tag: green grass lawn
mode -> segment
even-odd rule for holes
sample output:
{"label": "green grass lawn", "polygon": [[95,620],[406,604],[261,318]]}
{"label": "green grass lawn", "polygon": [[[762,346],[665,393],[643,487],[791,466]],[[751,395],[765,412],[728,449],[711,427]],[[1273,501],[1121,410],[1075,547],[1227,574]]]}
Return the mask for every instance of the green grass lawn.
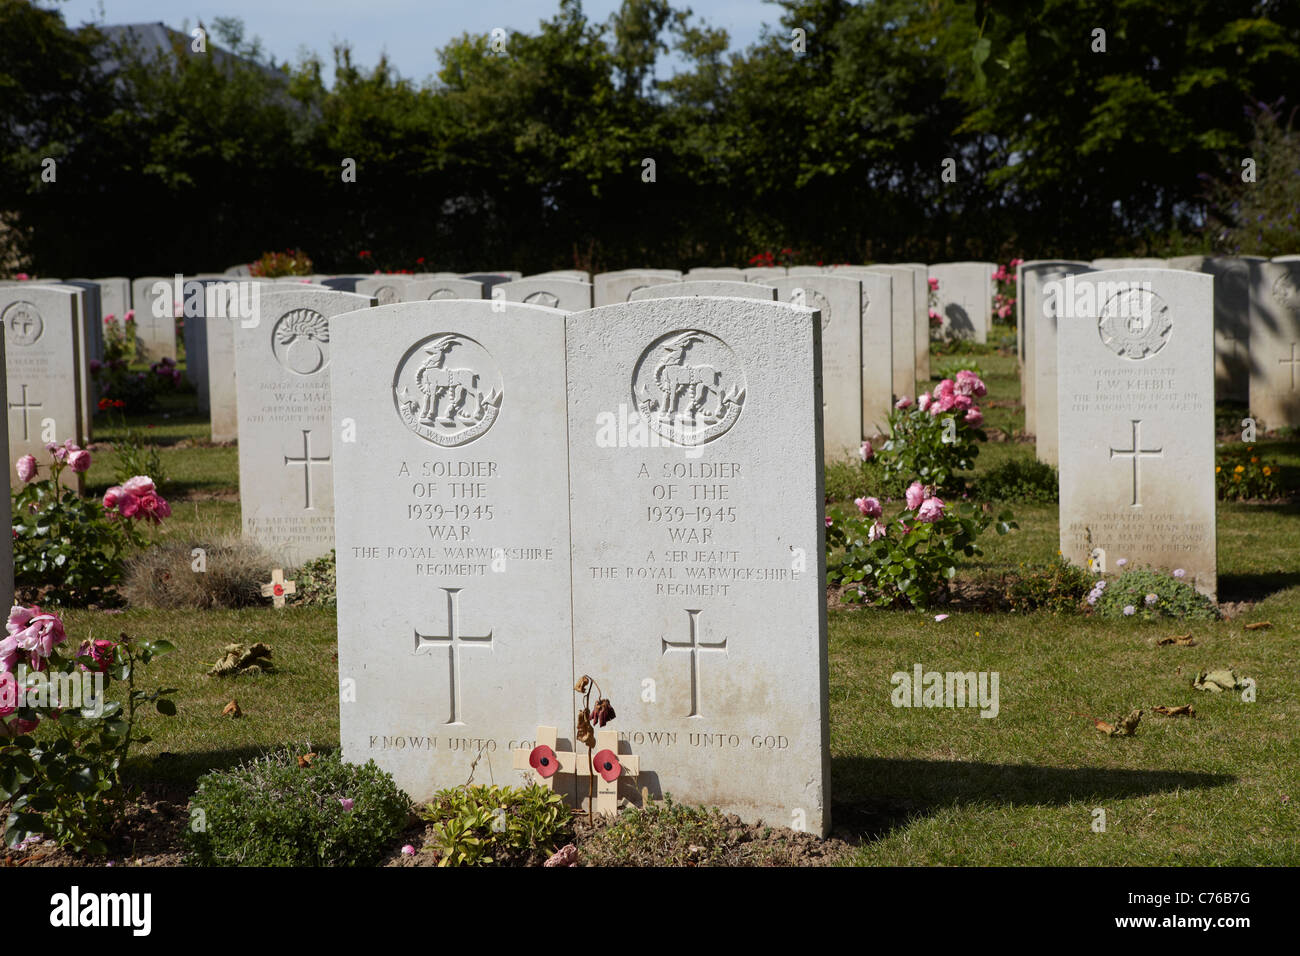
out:
{"label": "green grass lawn", "polygon": [[[1178,626],[1116,623],[1076,616],[955,613],[939,624],[929,613],[870,610],[832,611],[829,626],[833,818],[862,839],[851,861],[863,865],[1132,864],[1300,864],[1300,742],[1300,643],[1300,505],[1221,504],[1219,508],[1220,600],[1258,602],[1234,620]],[[263,748],[290,741],[331,748],[339,743],[334,614],[328,609],[201,612],[130,610],[117,614],[73,610],[64,615],[71,639],[118,634],[170,639],[179,651],[156,664],[156,680],[178,688],[179,717],[149,717],[145,730],[155,736],[130,767],[135,779],[184,792],[207,768],[231,766]],[[202,447],[206,427],[179,399],[167,418],[154,417],[151,434],[162,446],[174,516],[161,533],[182,538],[198,528],[238,530],[237,453],[233,448]],[[995,719],[982,719],[977,709],[913,709],[892,707],[890,675],[919,663],[927,670],[996,671],[1000,677],[1000,711]],[[988,536],[985,555],[963,567],[963,576],[991,575],[1053,560],[1057,551],[1056,505],[1012,505],[1021,530],[1003,538]],[[991,391],[986,422],[1013,435],[1023,422],[1013,356],[979,354]],[[228,642],[268,641],[273,647],[276,673],[221,682],[203,676]],[[1256,702],[1190,688],[1196,670],[1230,666],[1257,683]],[[1145,712],[1133,738],[1108,738],[1077,712],[1113,722],[1137,706]],[[992,441],[981,450],[980,472],[1010,457],[1033,457],[1031,444]],[[1300,470],[1300,442],[1265,442],[1260,452],[1289,467],[1291,489]],[[109,485],[115,463],[112,452],[101,452],[89,475],[94,491]],[[1197,719],[1159,717],[1150,708],[1194,703]],[[1157,637],[1191,631],[1195,647],[1156,647]],[[245,715],[237,720],[221,717],[222,706],[234,697]],[[1092,831],[1097,809],[1106,813],[1106,832]],[[1271,621],[1272,628],[1247,631],[1245,623]],[[101,427],[96,438],[111,441],[115,431]]]}

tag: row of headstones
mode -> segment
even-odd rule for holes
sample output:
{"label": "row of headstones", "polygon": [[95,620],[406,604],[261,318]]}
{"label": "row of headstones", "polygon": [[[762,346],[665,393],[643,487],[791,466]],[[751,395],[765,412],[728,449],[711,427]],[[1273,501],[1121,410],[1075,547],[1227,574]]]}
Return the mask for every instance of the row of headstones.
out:
{"label": "row of headstones", "polygon": [[[634,270],[599,274],[589,283],[580,272],[560,272],[515,278],[518,273],[432,274],[425,276],[321,276],[276,280],[276,284],[317,285],[374,296],[380,304],[443,298],[490,298],[539,304],[574,311],[651,295],[732,295],[806,302],[821,309],[826,335],[826,449],[835,458],[856,449],[862,438],[885,433],[892,403],[929,378],[929,324],[926,268],[916,263],[902,266],[838,267],[826,270],[768,268],[757,270],[694,270],[683,279],[674,270]],[[159,277],[144,277],[134,282],[137,335],[150,344],[146,352],[151,358],[175,357],[174,324],[164,317],[172,310],[185,313],[187,374],[196,387],[200,409],[210,414],[213,442],[236,440],[236,399],[232,333],[228,323],[206,315],[203,298],[192,308],[183,284]],[[232,277],[203,275],[185,281],[217,286]],[[244,278],[244,282],[266,283],[271,280]],[[705,278],[714,273],[728,278]]]}
{"label": "row of headstones", "polygon": [[1058,427],[1058,313],[1076,288],[1082,293],[1086,286],[1066,285],[1066,279],[1119,268],[1170,269],[1212,276],[1214,398],[1248,404],[1250,414],[1264,428],[1300,424],[1300,255],[1274,258],[1185,256],[1173,259],[1095,260],[1091,263],[1065,260],[1026,261],[1017,267],[1017,288],[1022,400],[1025,408],[1025,431],[1035,437],[1037,458],[1051,465],[1058,464],[1062,434]]}
{"label": "row of headstones", "polygon": [[[571,746],[559,759],[560,768],[586,768],[573,720],[575,680],[590,673],[617,708],[623,764],[635,754],[640,774],[621,791],[707,802],[745,817],[825,832],[829,825],[824,570],[820,475],[819,317],[814,311],[760,297],[659,297],[651,295],[593,310],[568,311],[498,299],[441,299],[376,306],[373,296],[305,288],[264,294],[258,326],[235,325],[240,417],[240,479],[246,532],[276,550],[336,548],[342,745],[348,760],[374,760],[418,799],[471,778],[506,780],[553,726]],[[588,780],[566,772],[558,786],[580,803]]]}
{"label": "row of headstones", "polygon": [[[258,308],[250,320],[221,320],[231,329],[238,396],[241,505],[245,535],[293,560],[337,550],[343,744],[349,759],[375,759],[416,797],[480,774],[503,780],[550,726],[562,726],[576,748],[572,688],[579,672],[591,673],[620,709],[619,739],[639,757],[640,775],[625,795],[670,793],[745,816],[827,832],[828,770],[819,313],[765,295],[669,297],[652,288],[628,303],[572,312],[498,299],[448,299],[377,306],[373,297],[301,283],[258,290]],[[82,329],[75,291],[27,284],[5,295],[5,363],[9,376],[51,387],[24,400],[60,438],[80,413],[75,368]],[[24,438],[5,451],[13,459],[44,444]],[[12,555],[6,540],[0,573],[12,587]],[[584,781],[574,774],[562,787],[580,797]]]}

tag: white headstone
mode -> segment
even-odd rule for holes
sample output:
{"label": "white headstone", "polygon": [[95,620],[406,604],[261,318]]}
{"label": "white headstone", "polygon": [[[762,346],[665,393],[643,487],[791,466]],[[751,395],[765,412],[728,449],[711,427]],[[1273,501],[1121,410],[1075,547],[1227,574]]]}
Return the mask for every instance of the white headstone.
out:
{"label": "white headstone", "polygon": [[1255,262],[1251,267],[1252,289],[1249,329],[1250,341],[1249,411],[1268,429],[1300,425],[1300,259],[1277,262]]}
{"label": "white headstone", "polygon": [[[427,799],[435,790],[475,781],[517,782],[511,751],[532,745],[538,725],[559,725],[572,746],[574,708],[563,312],[534,306],[478,300],[436,300],[395,305],[332,319],[333,433],[354,427],[358,440],[336,445],[337,552],[339,675],[353,690],[339,704],[342,751],[350,761],[376,760],[412,798]],[[571,777],[561,785],[572,795],[575,781]]]}
{"label": "white headstone", "polygon": [[786,277],[788,273],[786,266],[761,266],[742,269],[745,281],[767,283],[774,279]]}
{"label": "white headstone", "polygon": [[787,276],[819,275],[828,273],[830,270],[820,266],[794,266],[787,269]]}
{"label": "white headstone", "polygon": [[89,445],[93,435],[93,419],[99,396],[92,375],[88,350],[99,337],[102,356],[102,323],[100,319],[99,289],[92,282],[68,280],[60,283],[46,283],[49,287],[73,290],[77,296],[77,313],[82,317],[78,337],[77,371],[79,378],[79,398],[81,406],[80,422],[81,432],[76,438],[80,445]]}
{"label": "white headstone", "polygon": [[[596,677],[619,711],[614,727],[640,759],[640,785],[685,803],[705,803],[742,817],[824,834],[829,826],[829,754],[822,461],[818,357],[820,325],[814,312],[782,303],[704,297],[637,300],[567,317],[575,671]],[[651,443],[612,441],[609,425],[632,395],[649,428]]]}
{"label": "white headstone", "polygon": [[[880,383],[884,379],[883,408],[889,408],[888,368],[883,375],[869,375],[865,348],[871,335],[879,333],[878,323],[868,323],[863,299],[864,291],[861,279],[847,275],[790,277],[769,280],[777,292],[779,301],[817,309],[821,316],[823,447],[828,460],[838,460],[856,454],[863,436],[867,404],[864,389],[873,389],[872,402],[880,406]],[[875,351],[875,359],[888,354],[887,346],[884,352]]]}
{"label": "white headstone", "polygon": [[1068,561],[1084,568],[1095,548],[1103,551],[1107,570],[1115,571],[1121,558],[1132,567],[1148,566],[1168,571],[1183,570],[1186,580],[1204,594],[1215,595],[1216,579],[1212,279],[1207,275],[1163,269],[1105,271],[1061,280],[1064,297],[1058,327],[1060,470],[1060,551]]}
{"label": "white headstone", "polygon": [[594,299],[596,307],[628,301],[634,292],[640,289],[655,285],[676,284],[679,280],[675,277],[645,273],[604,273],[596,276],[594,286]]}
{"label": "white headstone", "polygon": [[358,294],[370,296],[376,299],[379,305],[389,305],[408,300],[406,296],[407,286],[411,280],[408,276],[398,275],[382,275],[360,280],[356,283],[354,291]]}
{"label": "white headstone", "polygon": [[1201,272],[1208,257],[1205,255],[1187,255],[1185,256],[1174,257],[1165,260],[1165,267],[1167,268]]}
{"label": "white headstone", "polygon": [[[917,395],[917,373],[914,270],[896,266],[872,266],[849,274],[885,275],[889,280],[889,296],[891,304],[891,333],[890,337],[892,396],[895,400],[903,396],[911,397]],[[882,421],[881,433],[887,434],[888,430]],[[870,419],[864,419],[870,435]]]}
{"label": "white headstone", "polygon": [[330,366],[337,349],[330,340],[328,321],[331,316],[372,306],[372,298],[334,291],[302,290],[276,286],[261,291],[259,321],[251,327],[234,322],[241,508],[244,535],[262,545],[290,567],[326,554],[334,545],[333,459],[342,438],[331,430]]}
{"label": "white headstone", "polygon": [[655,298],[708,296],[713,297],[736,297],[775,301],[776,297],[775,289],[771,286],[740,281],[716,280],[688,280],[682,282],[644,287],[631,293],[629,301],[636,301]]}
{"label": "white headstone", "polygon": [[[48,466],[47,442],[78,438],[84,433],[79,350],[81,323],[78,307],[82,293],[74,288],[25,284],[0,288],[0,320],[4,324],[10,487],[17,486],[15,461],[29,453]],[[80,489],[82,477],[65,468],[62,478],[69,487]]]}
{"label": "white headstone", "polygon": [[945,337],[971,340],[985,344],[991,323],[992,291],[992,275],[996,268],[993,263],[973,262],[930,264],[927,275],[939,281],[937,310],[942,319],[942,329]]}
{"label": "white headstone", "polygon": [[1055,467],[1058,462],[1057,331],[1059,303],[1051,293],[1057,287],[1050,284],[1067,276],[1085,274],[1094,271],[1087,263],[1064,260],[1036,260],[1021,264],[1025,317],[1024,331],[1027,344],[1027,359],[1022,381],[1025,409],[1025,432],[1035,435],[1035,449],[1038,459]]}
{"label": "white headstone", "polygon": [[[0,608],[10,608],[14,602],[14,582],[13,537],[0,534],[0,596]],[[12,526],[11,498],[9,494],[5,494],[0,505],[0,529]],[[7,402],[6,367],[4,343],[8,335],[0,335],[0,391],[4,392]],[[10,459],[8,437],[8,428],[0,428],[0,453],[6,461],[16,461],[16,456]],[[15,487],[15,477],[10,477],[10,489]]]}
{"label": "white headstone", "polygon": [[465,299],[481,299],[485,297],[486,286],[482,282],[451,276],[412,280],[406,283],[404,301],[424,301],[432,299],[460,298]]}
{"label": "white headstone", "polygon": [[535,305],[567,311],[579,311],[591,308],[592,298],[592,287],[590,283],[561,277],[529,277],[493,286],[491,294],[492,298]]}
{"label": "white headstone", "polygon": [[684,278],[691,281],[711,280],[735,281],[740,282],[745,281],[745,270],[733,267],[698,267],[688,270]]}
{"label": "white headstone", "polygon": [[1152,257],[1121,257],[1117,258],[1100,258],[1092,260],[1091,265],[1096,270],[1130,269],[1135,268],[1153,268],[1158,269],[1167,268],[1166,260]]}
{"label": "white headstone", "polygon": [[1216,396],[1221,400],[1247,402],[1249,397],[1252,362],[1250,353],[1252,298],[1252,263],[1265,261],[1256,257],[1210,257],[1205,262],[1201,270],[1214,277],[1215,366]]}
{"label": "white headstone", "polygon": [[177,359],[176,320],[183,307],[183,290],[175,289],[175,276],[163,277],[152,276],[135,279],[132,284],[132,297],[135,314],[134,326],[137,352],[150,365],[165,357],[173,360]]}

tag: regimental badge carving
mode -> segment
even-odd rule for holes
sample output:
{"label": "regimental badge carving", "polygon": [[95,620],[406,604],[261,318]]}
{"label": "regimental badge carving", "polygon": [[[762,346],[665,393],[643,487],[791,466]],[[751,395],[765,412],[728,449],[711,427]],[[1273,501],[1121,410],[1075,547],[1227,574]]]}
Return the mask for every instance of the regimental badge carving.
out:
{"label": "regimental badge carving", "polygon": [[1300,314],[1300,286],[1297,281],[1297,276],[1295,272],[1288,270],[1282,273],[1274,282],[1271,289],[1271,296],[1280,308],[1295,314]]}
{"label": "regimental badge carving", "polygon": [[459,296],[454,290],[447,288],[439,288],[432,291],[427,297],[428,300],[443,299],[453,299]]}
{"label": "regimental badge carving", "polygon": [[1172,330],[1171,310],[1163,299],[1148,289],[1132,288],[1114,294],[1102,307],[1098,322],[1101,341],[1119,356],[1132,360],[1142,360],[1155,355],[1167,344]]}
{"label": "regimental badge carving", "polygon": [[432,443],[445,447],[463,446],[486,433],[497,419],[503,398],[501,371],[485,348],[478,342],[464,335],[448,333],[422,340],[410,349],[399,364],[394,379],[394,400],[399,416],[413,432]]}
{"label": "regimental badge carving", "polygon": [[329,331],[327,318],[311,309],[301,308],[290,311],[282,316],[274,326],[272,337],[272,348],[277,361],[286,369],[300,375],[310,375],[325,369],[329,360]]}
{"label": "regimental badge carving", "polygon": [[550,292],[542,291],[537,291],[525,297],[524,302],[534,304],[555,308],[559,306],[559,298]]}
{"label": "regimental badge carving", "polygon": [[746,380],[741,366],[730,348],[717,336],[698,330],[685,330],[671,333],[656,340],[640,356],[633,373],[632,389],[635,406],[650,428],[662,437],[682,446],[697,446],[716,439],[727,432],[740,417],[746,393]]}
{"label": "regimental badge carving", "polygon": [[375,297],[379,306],[401,303],[401,295],[397,288],[385,285],[378,288],[375,293]]}
{"label": "regimental badge carving", "polygon": [[30,346],[38,340],[43,332],[44,325],[42,317],[34,304],[20,300],[10,304],[3,313],[3,322],[8,335],[8,342],[15,346]]}

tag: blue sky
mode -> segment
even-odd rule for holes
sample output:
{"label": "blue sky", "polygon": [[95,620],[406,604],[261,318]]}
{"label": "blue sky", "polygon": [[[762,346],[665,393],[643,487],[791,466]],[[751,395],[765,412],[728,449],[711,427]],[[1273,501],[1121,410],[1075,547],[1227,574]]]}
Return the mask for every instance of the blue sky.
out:
{"label": "blue sky", "polygon": [[[60,9],[69,25],[90,22],[113,24],[160,21],[178,30],[187,19],[191,25],[225,15],[243,19],[247,36],[260,36],[264,49],[279,61],[296,61],[301,47],[317,51],[328,65],[333,43],[346,39],[351,43],[355,62],[370,67],[384,51],[402,75],[419,80],[434,73],[438,67],[436,51],[462,32],[487,32],[498,26],[532,33],[540,20],[552,18],[559,6],[556,0],[289,0],[40,0],[40,5]],[[728,31],[734,51],[758,40],[763,22],[776,23],[781,8],[762,0],[674,0],[674,6],[689,7],[699,18]],[[604,21],[620,6],[620,0],[584,0],[583,7],[589,20]]]}

